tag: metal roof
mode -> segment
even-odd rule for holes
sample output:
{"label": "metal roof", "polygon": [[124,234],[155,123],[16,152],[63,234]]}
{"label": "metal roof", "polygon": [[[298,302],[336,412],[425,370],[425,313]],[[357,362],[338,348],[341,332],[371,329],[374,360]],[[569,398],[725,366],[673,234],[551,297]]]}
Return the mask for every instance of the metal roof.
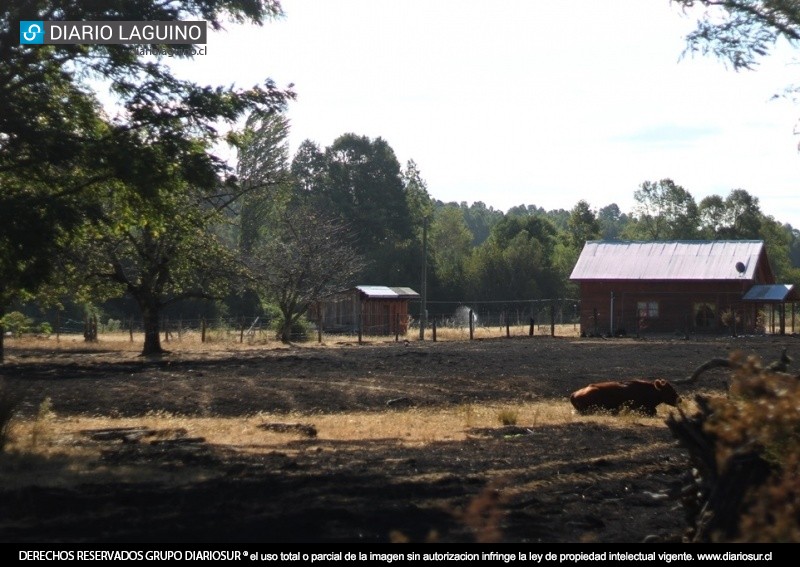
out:
{"label": "metal roof", "polygon": [[759,258],[764,248],[762,240],[739,240],[735,241],[587,241],[569,279],[574,280],[754,280]]}
{"label": "metal roof", "polygon": [[794,286],[789,284],[775,284],[771,285],[754,285],[743,297],[743,301],[766,302],[782,302],[788,299],[794,299],[798,295],[794,291]]}
{"label": "metal roof", "polygon": [[369,298],[379,299],[384,298],[410,299],[419,298],[419,294],[412,289],[407,287],[394,287],[365,285],[356,286],[356,289]]}

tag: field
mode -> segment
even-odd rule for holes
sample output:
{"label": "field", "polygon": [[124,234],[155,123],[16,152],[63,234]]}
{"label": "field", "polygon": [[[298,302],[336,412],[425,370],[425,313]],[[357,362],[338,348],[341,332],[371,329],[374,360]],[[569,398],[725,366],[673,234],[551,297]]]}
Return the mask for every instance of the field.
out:
{"label": "field", "polygon": [[[346,339],[289,346],[260,341],[239,343],[236,337],[203,344],[189,334],[164,345],[173,352],[160,358],[142,358],[125,334],[88,344],[74,337],[6,339],[6,362],[0,370],[18,411],[6,450],[0,457],[0,542],[601,542],[680,541],[685,525],[679,496],[688,470],[685,452],[674,441],[663,420],[673,409],[661,405],[658,416],[576,416],[567,400],[570,393],[589,382],[640,377],[684,378],[706,360],[739,351],[775,361],[784,347],[796,358],[797,337],[586,339],[570,336],[528,336],[457,340],[373,340],[362,344]],[[689,411],[697,393],[725,393],[729,379],[725,370],[713,370],[679,390]]]}

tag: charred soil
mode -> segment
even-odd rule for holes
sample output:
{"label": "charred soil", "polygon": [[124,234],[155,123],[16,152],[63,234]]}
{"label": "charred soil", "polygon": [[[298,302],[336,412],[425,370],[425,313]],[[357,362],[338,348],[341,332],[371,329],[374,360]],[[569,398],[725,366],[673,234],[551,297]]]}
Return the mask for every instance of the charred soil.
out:
{"label": "charred soil", "polygon": [[[147,359],[101,342],[85,349],[63,350],[46,342],[7,344],[7,361],[0,369],[8,389],[16,394],[21,418],[33,419],[46,398],[60,419],[99,416],[135,418],[158,412],[184,416],[237,418],[261,413],[303,415],[304,425],[281,432],[290,437],[283,450],[214,444],[179,430],[155,436],[145,430],[97,432],[90,440],[101,447],[97,463],[64,462],[62,469],[124,470],[142,465],[170,474],[168,481],[134,475],[118,481],[100,482],[76,475],[67,483],[26,482],[0,488],[0,542],[353,542],[428,541],[449,542],[680,542],[686,525],[680,497],[689,469],[686,453],[672,437],[663,420],[674,409],[662,405],[656,418],[629,416],[601,419],[573,416],[560,423],[521,422],[490,427],[466,427],[459,438],[436,438],[424,443],[407,443],[401,438],[333,440],[315,434],[315,415],[373,411],[391,416],[415,407],[435,411],[460,405],[544,403],[569,407],[569,394],[591,382],[637,378],[683,379],[708,359],[728,356],[736,351],[774,361],[785,347],[793,358],[799,349],[796,337],[601,339],[528,337],[466,341],[353,344],[183,352]],[[729,374],[723,369],[708,372],[690,386],[679,387],[680,396],[690,401],[697,392],[726,392]],[[24,476],[39,465],[32,457],[17,473]]]}

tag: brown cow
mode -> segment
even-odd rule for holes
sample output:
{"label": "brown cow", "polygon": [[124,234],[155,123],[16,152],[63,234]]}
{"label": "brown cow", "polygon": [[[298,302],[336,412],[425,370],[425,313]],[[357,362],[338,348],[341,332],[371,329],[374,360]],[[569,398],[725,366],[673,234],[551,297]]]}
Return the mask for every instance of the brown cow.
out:
{"label": "brown cow", "polygon": [[673,386],[667,380],[658,379],[654,381],[634,380],[622,382],[607,382],[591,384],[571,394],[570,401],[579,413],[586,414],[601,411],[607,411],[615,414],[624,408],[651,416],[656,415],[656,407],[662,403],[675,406],[680,402],[680,398]]}

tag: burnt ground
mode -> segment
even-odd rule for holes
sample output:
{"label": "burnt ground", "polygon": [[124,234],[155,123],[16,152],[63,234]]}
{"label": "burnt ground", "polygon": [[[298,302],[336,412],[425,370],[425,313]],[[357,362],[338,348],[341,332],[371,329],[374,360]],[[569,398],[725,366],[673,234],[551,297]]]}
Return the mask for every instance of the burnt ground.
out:
{"label": "burnt ground", "polygon": [[[679,495],[689,469],[685,452],[677,445],[663,421],[669,409],[661,405],[658,419],[595,420],[579,418],[555,425],[526,424],[470,429],[466,439],[409,446],[398,439],[335,442],[298,435],[290,451],[244,452],[203,442],[109,443],[101,458],[104,467],[123,467],[143,462],[186,477],[181,485],[148,480],[107,483],[77,483],[55,487],[28,483],[22,488],[0,487],[0,542],[377,542],[400,541],[478,542],[680,542],[686,526]],[[218,351],[212,354],[178,352],[153,360],[98,345],[82,350],[62,351],[43,346],[6,345],[8,361],[0,370],[8,387],[20,396],[19,411],[33,417],[45,396],[57,415],[141,416],[154,411],[201,416],[243,416],[261,412],[303,412],[313,424],[313,414],[358,411],[395,412],[386,402],[399,399],[420,408],[445,408],[460,404],[537,401],[568,405],[568,394],[590,382],[641,377],[680,379],[708,360],[738,351],[775,361],[784,347],[794,359],[800,352],[797,337],[602,339],[528,337],[469,341],[396,343]],[[693,385],[678,389],[689,400],[700,391],[724,392],[729,381],[727,372],[713,369]],[[201,470],[214,470],[214,475],[193,474]]]}

